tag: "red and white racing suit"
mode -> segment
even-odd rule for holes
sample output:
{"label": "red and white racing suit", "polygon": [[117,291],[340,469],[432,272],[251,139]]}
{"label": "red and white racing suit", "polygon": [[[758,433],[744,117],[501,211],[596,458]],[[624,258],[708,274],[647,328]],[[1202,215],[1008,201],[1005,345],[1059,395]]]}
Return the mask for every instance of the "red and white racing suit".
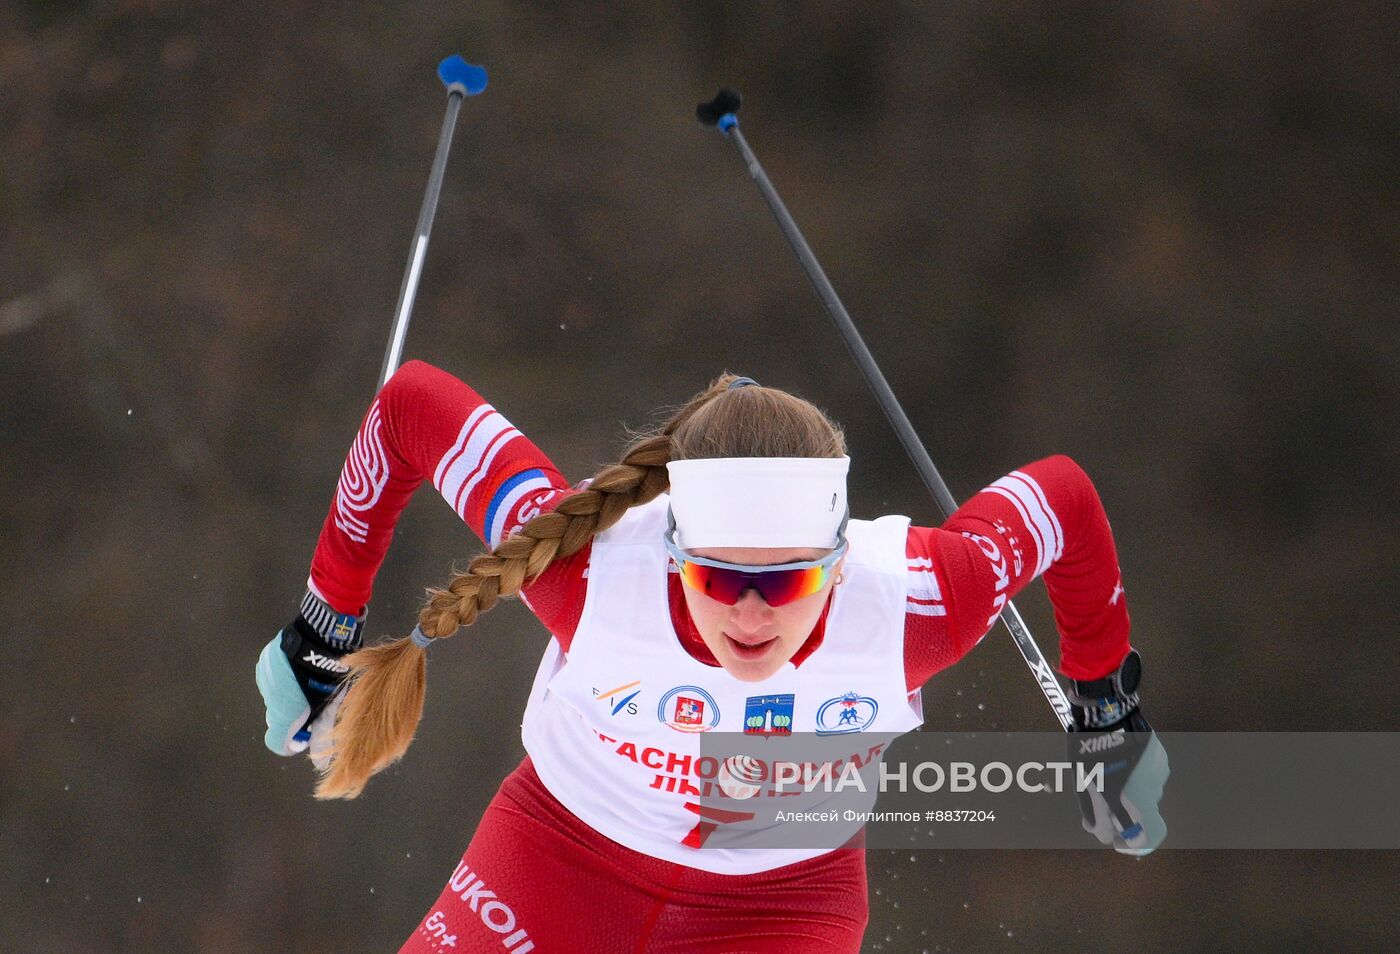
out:
{"label": "red and white racing suit", "polygon": [[[644,855],[606,838],[571,814],[544,786],[528,758],[502,784],[442,896],[403,948],[407,951],[688,951],[858,951],[867,915],[864,860],[858,845],[756,874],[717,874],[703,870],[703,857],[686,866]],[[967,653],[989,629],[1008,600],[1034,578],[1043,574],[1061,638],[1061,673],[1080,680],[1100,678],[1117,667],[1128,650],[1129,618],[1109,523],[1091,481],[1071,459],[1059,455],[1024,466],[979,492],[939,528],[909,527],[906,543],[907,575],[903,648],[905,683],[911,691]],[[534,515],[550,509],[573,490],[546,456],[469,386],[442,370],[417,361],[404,364],[372,402],[349,454],[313,559],[308,587],[340,613],[364,608],[402,510],[421,483],[428,478],[467,525],[490,548]],[[591,545],[553,564],[521,594],[567,657],[585,602]],[[707,666],[719,667],[689,618],[677,575],[669,575],[670,618],[685,653]],[[823,646],[830,604],[792,661],[797,668]],[[594,917],[579,919],[574,901],[589,896]]]}

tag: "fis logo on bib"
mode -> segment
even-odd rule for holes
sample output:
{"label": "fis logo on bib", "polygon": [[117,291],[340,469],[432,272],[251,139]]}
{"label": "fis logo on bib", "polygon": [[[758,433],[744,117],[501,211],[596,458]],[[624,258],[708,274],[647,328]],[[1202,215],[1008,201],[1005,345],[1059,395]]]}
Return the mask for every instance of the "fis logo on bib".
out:
{"label": "fis logo on bib", "polygon": [[763,696],[747,697],[743,730],[744,734],[768,736],[791,735],[795,694],[777,694]]}
{"label": "fis logo on bib", "polygon": [[610,715],[615,716],[622,712],[631,715],[637,715],[639,710],[635,699],[641,694],[641,690],[637,688],[641,683],[637,680],[606,691],[599,691],[595,686],[592,691],[596,699],[603,701],[610,711]]}
{"label": "fis logo on bib", "polygon": [[878,704],[873,698],[859,695],[852,690],[841,695],[828,700],[819,707],[816,718],[816,731],[818,735],[830,735],[861,732],[872,724],[878,712]]}
{"label": "fis logo on bib", "polygon": [[662,696],[657,711],[659,721],[678,731],[690,733],[706,732],[716,727],[720,720],[719,708],[710,694],[696,686],[680,686],[672,689]]}

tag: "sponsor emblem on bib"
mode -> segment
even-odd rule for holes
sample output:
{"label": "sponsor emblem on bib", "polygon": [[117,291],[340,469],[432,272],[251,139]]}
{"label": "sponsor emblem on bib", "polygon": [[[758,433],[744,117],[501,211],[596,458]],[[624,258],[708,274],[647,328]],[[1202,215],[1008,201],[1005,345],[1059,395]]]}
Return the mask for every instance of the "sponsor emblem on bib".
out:
{"label": "sponsor emblem on bib", "polygon": [[718,725],[720,717],[718,706],[711,695],[697,686],[680,686],[669,691],[661,698],[657,712],[659,721],[678,731],[692,733],[708,731]]}
{"label": "sponsor emblem on bib", "polygon": [[641,690],[637,688],[641,683],[637,680],[606,691],[599,691],[595,686],[593,690],[596,699],[603,701],[610,711],[610,715],[615,716],[624,711],[630,715],[636,715],[639,711],[635,699],[641,694]]}
{"label": "sponsor emblem on bib", "polygon": [[768,736],[777,735],[791,735],[792,729],[795,694],[778,694],[747,698],[743,730],[745,734]]}
{"label": "sponsor emblem on bib", "polygon": [[869,727],[875,719],[878,711],[878,704],[873,698],[859,695],[852,690],[842,695],[828,700],[819,707],[816,718],[816,731],[818,735],[830,735],[860,732]]}

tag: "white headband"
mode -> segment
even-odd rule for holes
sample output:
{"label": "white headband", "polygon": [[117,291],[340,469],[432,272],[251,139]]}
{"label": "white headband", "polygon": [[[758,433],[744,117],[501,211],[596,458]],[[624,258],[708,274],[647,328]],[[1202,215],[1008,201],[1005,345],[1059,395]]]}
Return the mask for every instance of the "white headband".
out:
{"label": "white headband", "polygon": [[850,457],[833,458],[725,458],[673,461],[668,464],[671,509],[677,526],[676,544],[681,548],[734,547],[831,548],[837,546],[839,529],[847,513],[846,481]]}

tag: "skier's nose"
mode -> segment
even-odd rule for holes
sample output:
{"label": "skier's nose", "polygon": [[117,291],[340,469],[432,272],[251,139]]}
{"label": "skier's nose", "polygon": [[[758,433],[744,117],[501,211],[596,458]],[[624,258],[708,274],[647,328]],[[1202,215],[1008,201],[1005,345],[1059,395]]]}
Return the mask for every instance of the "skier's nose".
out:
{"label": "skier's nose", "polygon": [[756,588],[751,587],[745,591],[734,605],[731,616],[746,633],[754,634],[772,618],[773,610],[763,598]]}

